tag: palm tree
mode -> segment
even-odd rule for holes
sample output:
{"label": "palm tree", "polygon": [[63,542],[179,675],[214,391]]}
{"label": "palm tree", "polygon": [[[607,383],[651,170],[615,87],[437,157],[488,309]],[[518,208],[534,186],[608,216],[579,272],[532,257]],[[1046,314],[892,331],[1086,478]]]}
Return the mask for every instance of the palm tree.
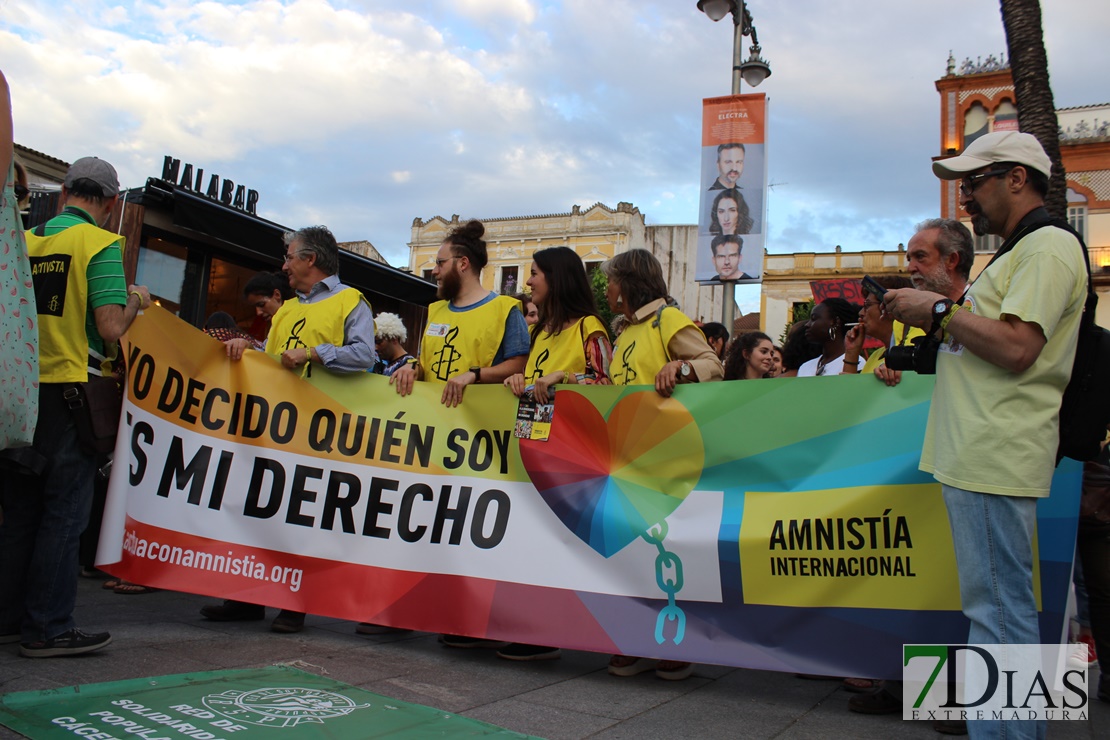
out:
{"label": "palm tree", "polygon": [[1046,51],[1044,47],[1039,0],[1000,0],[1002,18],[1005,31],[1018,113],[1019,130],[1032,134],[1039,140],[1052,163],[1052,172],[1046,206],[1052,217],[1066,219],[1066,179],[1060,152],[1058,121],[1049,79]]}

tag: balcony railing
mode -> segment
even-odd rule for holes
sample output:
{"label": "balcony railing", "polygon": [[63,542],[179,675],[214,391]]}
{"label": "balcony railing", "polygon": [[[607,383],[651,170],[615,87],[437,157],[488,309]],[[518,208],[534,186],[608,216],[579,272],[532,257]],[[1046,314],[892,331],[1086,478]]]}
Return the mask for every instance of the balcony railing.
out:
{"label": "balcony railing", "polygon": [[1097,277],[1099,276],[1110,277],[1110,247],[1100,247],[1096,248],[1088,248],[1092,272],[1092,276]]}

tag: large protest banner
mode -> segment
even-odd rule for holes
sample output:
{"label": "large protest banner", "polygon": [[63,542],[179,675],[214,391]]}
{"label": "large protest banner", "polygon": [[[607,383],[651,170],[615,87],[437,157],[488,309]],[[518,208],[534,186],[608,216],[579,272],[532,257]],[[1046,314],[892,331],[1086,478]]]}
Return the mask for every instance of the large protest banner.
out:
{"label": "large protest banner", "polygon": [[[138,318],[127,336],[127,395],[97,564],[120,577],[150,585],[404,627],[609,652],[831,675],[899,676],[902,643],[962,643],[966,637],[947,519],[938,484],[916,469],[933,380],[908,373],[900,386],[889,389],[866,376],[684,385],[665,401],[650,387],[558,387],[549,441],[515,439],[517,401],[504,387],[471,386],[458,409],[439,405],[441,386],[419,383],[412,396],[400,398],[384,378],[367,374],[337,376],[318,369],[303,380],[260,352],[230,362],[221,345],[158,308]],[[1037,595],[1042,605],[1042,639],[1052,642],[1062,635],[1078,504],[1080,465],[1062,465],[1051,497],[1039,502]]]}

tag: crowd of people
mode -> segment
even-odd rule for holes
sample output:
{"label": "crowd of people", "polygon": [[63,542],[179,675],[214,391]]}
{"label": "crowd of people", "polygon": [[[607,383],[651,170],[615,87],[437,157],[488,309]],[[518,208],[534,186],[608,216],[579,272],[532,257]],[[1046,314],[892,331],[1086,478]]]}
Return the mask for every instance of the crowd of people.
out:
{"label": "crowd of people", "polygon": [[[259,274],[247,284],[243,297],[269,332],[262,343],[226,314],[211,315],[204,330],[224,344],[230,362],[263,351],[290,371],[307,376],[314,367],[342,373],[373,372],[386,376],[395,392],[406,397],[418,382],[436,383],[444,406],[459,406],[473,384],[502,384],[514,394],[546,402],[554,386],[574,384],[649,385],[666,398],[681,384],[864,373],[895,386],[904,371],[886,366],[887,353],[925,336],[937,340],[937,379],[921,465],[941,482],[952,525],[964,612],[971,619],[970,643],[1040,642],[1032,583],[1032,538],[1036,499],[1047,495],[1055,456],[1055,416],[1068,375],[1085,291],[1083,256],[1070,232],[1049,223],[1043,205],[1049,161],[1034,138],[1012,132],[979,138],[963,155],[933,164],[939,178],[960,180],[961,199],[978,232],[1002,235],[1008,244],[975,283],[969,282],[974,248],[969,230],[954,219],[935,219],[919,224],[907,250],[909,276],[865,285],[862,306],[837,297],[819,302],[807,319],[788,328],[782,347],[761,331],[731,338],[720,324],[696,325],[671,299],[660,263],[648,250],[630,249],[603,263],[612,327],[602,319],[580,256],[565,246],[536,251],[522,297],[504,296],[483,287],[480,276],[488,258],[483,224],[472,220],[452,230],[441,244],[432,274],[439,288],[417,347],[397,314],[374,313],[364,296],[338,277],[338,243],[326,227],[312,226],[287,234],[282,272]],[[109,633],[86,633],[74,621],[79,540],[89,521],[98,457],[79,435],[71,405],[74,389],[109,371],[119,339],[151,298],[145,286],[125,284],[119,236],[102,228],[116,204],[120,185],[111,164],[91,156],[75,161],[65,176],[62,213],[25,235],[13,225],[27,185],[13,165],[9,109],[0,111],[0,231],[20,261],[14,271],[63,256],[68,268],[36,281],[24,300],[38,308],[19,324],[22,365],[4,356],[0,435],[8,473],[0,477],[0,642],[17,642],[27,657],[52,657],[96,651],[111,642]],[[1108,656],[1110,521],[1106,459],[1089,470],[1080,545],[1093,645]],[[608,672],[623,677],[651,670],[664,679],[682,680],[695,669],[690,663],[613,655]],[[558,659],[559,648],[519,643],[510,645],[462,635],[442,635],[449,647],[496,647],[507,660]],[[745,233],[751,222],[731,188],[722,188],[714,213],[715,234]],[[229,600],[200,610],[210,620],[263,620],[266,605]],[[887,684],[852,702],[858,711],[893,711],[902,705],[897,686]],[[282,609],[270,625],[275,632],[299,632],[306,615]],[[26,292],[30,279],[2,280]],[[1103,684],[1097,696],[1110,701],[1110,684]],[[362,622],[359,632],[374,634],[377,626]],[[0,104],[9,96],[0,76]],[[865,353],[868,337],[879,348]]]}

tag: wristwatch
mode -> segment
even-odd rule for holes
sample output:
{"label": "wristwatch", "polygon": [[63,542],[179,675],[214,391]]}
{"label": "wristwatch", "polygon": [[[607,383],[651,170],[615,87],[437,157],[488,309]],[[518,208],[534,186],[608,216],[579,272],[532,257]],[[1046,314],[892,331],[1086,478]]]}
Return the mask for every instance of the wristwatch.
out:
{"label": "wristwatch", "polygon": [[943,299],[934,303],[932,310],[932,315],[933,319],[929,334],[935,334],[941,327],[941,322],[953,307],[954,302],[948,299]]}
{"label": "wristwatch", "polygon": [[690,364],[686,361],[682,361],[680,365],[680,373],[683,378],[687,378],[691,373],[692,368]]}
{"label": "wristwatch", "polygon": [[481,368],[480,366],[473,366],[468,369],[475,375],[475,383],[481,383],[481,378],[480,374]]}

